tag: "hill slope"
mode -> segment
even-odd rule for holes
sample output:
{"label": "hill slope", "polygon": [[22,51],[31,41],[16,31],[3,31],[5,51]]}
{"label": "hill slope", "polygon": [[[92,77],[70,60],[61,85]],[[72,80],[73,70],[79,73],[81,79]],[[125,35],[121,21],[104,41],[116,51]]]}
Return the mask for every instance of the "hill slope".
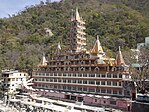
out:
{"label": "hill slope", "polygon": [[[81,15],[86,22],[86,30],[88,42],[88,49],[92,46],[95,39],[96,35],[100,35],[100,40],[103,46],[105,51],[109,51],[109,49],[113,51],[117,50],[118,46],[120,46],[124,49],[135,48],[137,42],[144,42],[144,37],[149,36],[149,19],[146,14],[148,9],[143,10],[142,6],[138,4],[139,0],[135,0],[135,4],[132,2],[124,0],[76,0],[64,0],[60,2],[49,3],[45,5],[41,1],[41,4],[36,6],[26,7],[26,10],[18,13],[15,17],[15,15],[7,19],[0,19],[0,69],[8,68],[12,68],[32,70],[39,62],[43,52],[50,53],[54,52],[55,47],[59,41],[62,43],[62,48],[68,48],[68,43],[67,38],[69,35],[69,28],[70,22],[71,10],[78,7]],[[44,28],[52,29],[50,30],[55,34],[51,37],[45,34]]]}

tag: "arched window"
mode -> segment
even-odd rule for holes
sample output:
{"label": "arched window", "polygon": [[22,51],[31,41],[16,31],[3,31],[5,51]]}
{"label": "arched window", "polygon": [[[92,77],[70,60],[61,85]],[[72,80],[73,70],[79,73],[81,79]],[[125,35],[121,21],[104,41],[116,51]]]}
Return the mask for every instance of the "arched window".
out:
{"label": "arched window", "polygon": [[117,71],[117,69],[118,68],[114,67],[113,66],[112,71]]}
{"label": "arched window", "polygon": [[80,70],[81,71],[85,71],[85,67],[81,67]]}
{"label": "arched window", "polygon": [[85,62],[83,61],[81,61],[80,64],[85,64]]}
{"label": "arched window", "polygon": [[95,71],[99,71],[99,68],[97,67],[93,70]]}

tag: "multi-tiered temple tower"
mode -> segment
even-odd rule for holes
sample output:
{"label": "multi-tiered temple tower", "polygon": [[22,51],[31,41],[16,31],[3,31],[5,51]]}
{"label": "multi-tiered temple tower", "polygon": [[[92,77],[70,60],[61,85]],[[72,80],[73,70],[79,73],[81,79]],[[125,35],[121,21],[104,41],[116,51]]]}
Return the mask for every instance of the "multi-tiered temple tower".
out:
{"label": "multi-tiered temple tower", "polygon": [[70,46],[72,51],[75,52],[79,52],[84,51],[86,50],[85,45],[86,47],[86,39],[85,37],[86,33],[84,32],[85,28],[85,23],[80,15],[79,14],[78,9],[77,7],[75,11],[72,11],[71,24],[70,39]]}
{"label": "multi-tiered temple tower", "polygon": [[59,43],[55,53],[52,58],[46,61],[45,57],[43,58],[43,62],[39,65],[38,69],[34,72],[33,76],[34,80],[34,88],[49,91],[43,94],[48,96],[52,95],[51,91],[55,91],[58,92],[59,90],[59,95],[57,95],[57,97],[61,97],[66,99],[73,100],[83,101],[86,102],[86,97],[82,96],[81,97],[82,92],[86,96],[89,94],[95,95],[108,96],[113,97],[111,96],[122,97],[130,97],[130,89],[127,89],[127,84],[131,77],[130,76],[128,72],[128,66],[125,64],[120,48],[116,59],[108,57],[104,51],[99,40],[98,35],[96,41],[93,47],[91,50],[87,50],[85,46],[86,46],[86,41],[84,29],[85,22],[83,21],[78,12],[77,8],[74,14],[74,11],[71,18],[71,22],[70,41],[71,51],[67,52],[68,53],[63,53],[62,54],[60,45]]}

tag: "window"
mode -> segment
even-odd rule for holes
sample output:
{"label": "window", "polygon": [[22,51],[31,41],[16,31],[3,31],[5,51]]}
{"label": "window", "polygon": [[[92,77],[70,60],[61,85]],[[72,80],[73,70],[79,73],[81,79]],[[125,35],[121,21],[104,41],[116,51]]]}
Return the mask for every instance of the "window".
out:
{"label": "window", "polygon": [[111,85],[111,81],[107,81],[107,85]]}
{"label": "window", "polygon": [[58,76],[62,76],[61,72],[60,74],[59,72]]}
{"label": "window", "polygon": [[125,78],[128,79],[129,77],[129,75],[125,75]]}
{"label": "window", "polygon": [[110,101],[110,104],[115,105],[116,105],[116,101]]}
{"label": "window", "polygon": [[57,89],[57,87],[58,86],[54,85],[54,89]]}
{"label": "window", "polygon": [[95,99],[95,102],[97,102],[97,99]]}
{"label": "window", "polygon": [[53,85],[51,85],[48,87],[52,89],[53,87]]}
{"label": "window", "polygon": [[101,85],[105,85],[105,81],[101,81]]}
{"label": "window", "polygon": [[117,90],[113,90],[113,94],[117,94]]}
{"label": "window", "polygon": [[82,91],[82,88],[80,87],[78,87],[78,91]]}
{"label": "window", "polygon": [[105,89],[101,89],[101,93],[106,93],[106,90]]}
{"label": "window", "polygon": [[113,78],[117,78],[117,74],[113,74]]}
{"label": "window", "polygon": [[71,74],[69,72],[68,76],[71,77]]}
{"label": "window", "polygon": [[75,92],[76,88],[77,87],[72,87],[72,91],[73,89]]}
{"label": "window", "polygon": [[83,80],[83,84],[87,84],[87,80]]}
{"label": "window", "polygon": [[64,79],[63,82],[66,83],[66,79]]}
{"label": "window", "polygon": [[50,82],[53,82],[53,79],[50,79]]}
{"label": "window", "polygon": [[76,77],[76,74],[74,72],[73,77]]}
{"label": "window", "polygon": [[93,80],[89,80],[89,84],[95,84],[95,81]]}
{"label": "window", "polygon": [[89,77],[95,77],[95,74],[89,74]]}
{"label": "window", "polygon": [[41,84],[38,84],[38,87],[41,87]]}
{"label": "window", "polygon": [[111,89],[107,89],[107,93],[110,94],[111,94]]}
{"label": "window", "polygon": [[87,88],[83,88],[83,91],[87,91]]}
{"label": "window", "polygon": [[47,75],[45,74],[47,73],[43,73],[43,76]]}
{"label": "window", "polygon": [[122,86],[121,82],[119,82],[119,86]]}
{"label": "window", "polygon": [[67,59],[68,59],[68,56],[64,57]]}
{"label": "window", "polygon": [[48,88],[48,85],[46,83],[45,87]]}
{"label": "window", "polygon": [[100,77],[100,74],[96,74],[96,77]]}
{"label": "window", "polygon": [[66,76],[65,72],[63,75],[64,76]]}
{"label": "window", "polygon": [[54,73],[54,76],[57,76],[57,73]]}
{"label": "window", "polygon": [[76,83],[76,80],[72,80],[72,83]]}
{"label": "window", "polygon": [[58,82],[61,82],[63,80],[59,79],[58,78]]}
{"label": "window", "polygon": [[78,83],[82,84],[82,80],[78,80]]}
{"label": "window", "polygon": [[119,94],[122,95],[122,90],[119,90]]}
{"label": "window", "polygon": [[71,83],[71,80],[68,80],[68,83]]}
{"label": "window", "polygon": [[107,78],[111,78],[111,75],[113,74],[107,74]]}
{"label": "window", "polygon": [[87,77],[87,74],[83,74],[83,77]]}
{"label": "window", "polygon": [[67,89],[70,90],[71,90],[71,86],[68,86]]}
{"label": "window", "polygon": [[104,78],[106,77],[106,74],[101,74],[101,77]]}
{"label": "window", "polygon": [[78,74],[78,77],[82,77],[82,74]]}
{"label": "window", "polygon": [[97,87],[96,90],[97,93],[100,93],[100,87]]}
{"label": "window", "polygon": [[54,79],[54,82],[57,82],[57,79]]}
{"label": "window", "polygon": [[117,86],[117,82],[113,82],[113,86]]}
{"label": "window", "polygon": [[95,92],[95,88],[89,88],[89,92]]}
{"label": "window", "polygon": [[96,81],[96,85],[100,85],[100,81]]}
{"label": "window", "polygon": [[119,78],[122,78],[122,74],[119,74]]}

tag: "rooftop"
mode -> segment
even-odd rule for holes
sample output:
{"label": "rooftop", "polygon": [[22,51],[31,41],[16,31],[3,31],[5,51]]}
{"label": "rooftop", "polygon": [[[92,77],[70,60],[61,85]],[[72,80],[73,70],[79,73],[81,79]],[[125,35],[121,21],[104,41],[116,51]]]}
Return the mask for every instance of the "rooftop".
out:
{"label": "rooftop", "polygon": [[6,69],[7,70],[2,70],[3,75],[5,72],[5,74],[18,73],[20,71],[16,70],[11,70],[13,69],[8,70]]}

